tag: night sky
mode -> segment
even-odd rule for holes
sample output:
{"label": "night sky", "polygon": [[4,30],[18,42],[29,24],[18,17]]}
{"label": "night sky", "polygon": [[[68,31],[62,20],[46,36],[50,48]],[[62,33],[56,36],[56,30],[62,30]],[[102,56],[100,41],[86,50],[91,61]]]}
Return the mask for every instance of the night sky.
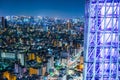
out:
{"label": "night sky", "polygon": [[84,16],[84,10],[85,0],[0,0],[0,16],[15,15],[20,15],[35,16],[45,16],[56,17],[67,18],[80,17]]}

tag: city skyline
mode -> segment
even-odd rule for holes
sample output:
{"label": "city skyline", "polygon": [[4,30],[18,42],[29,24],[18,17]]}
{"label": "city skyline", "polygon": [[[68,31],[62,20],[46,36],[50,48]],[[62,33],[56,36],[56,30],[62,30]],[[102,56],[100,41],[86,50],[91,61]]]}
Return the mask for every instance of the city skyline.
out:
{"label": "city skyline", "polygon": [[10,16],[14,15],[18,15],[33,16],[48,16],[53,17],[68,18],[83,17],[84,15],[84,4],[85,4],[84,0],[69,0],[71,1],[67,0],[66,1],[62,0],[1,0],[0,11],[0,16],[6,16],[10,15]]}

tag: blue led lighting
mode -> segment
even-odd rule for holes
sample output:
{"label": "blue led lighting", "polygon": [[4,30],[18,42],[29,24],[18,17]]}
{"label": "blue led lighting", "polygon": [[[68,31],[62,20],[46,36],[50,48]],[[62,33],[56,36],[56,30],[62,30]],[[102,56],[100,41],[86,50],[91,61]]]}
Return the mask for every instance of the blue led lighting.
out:
{"label": "blue led lighting", "polygon": [[120,64],[119,60],[120,56],[119,49],[120,48],[119,44],[120,32],[120,0],[87,0],[86,3],[86,17],[85,32],[85,36],[84,41],[85,39],[84,47],[85,51],[84,52],[85,61],[84,66],[85,64],[84,73],[84,80],[120,80],[120,68],[119,70]]}

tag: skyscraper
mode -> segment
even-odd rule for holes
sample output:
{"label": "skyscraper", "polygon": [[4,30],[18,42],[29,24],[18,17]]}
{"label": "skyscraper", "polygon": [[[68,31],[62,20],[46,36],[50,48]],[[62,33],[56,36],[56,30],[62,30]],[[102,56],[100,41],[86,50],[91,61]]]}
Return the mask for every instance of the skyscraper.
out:
{"label": "skyscraper", "polygon": [[4,17],[1,17],[2,22],[1,20],[2,24],[3,28],[5,25],[5,21]]}
{"label": "skyscraper", "polygon": [[7,21],[4,17],[0,17],[2,18],[2,25],[3,27],[7,27]]}
{"label": "skyscraper", "polygon": [[120,45],[119,47],[120,41],[119,43],[120,33],[120,0],[86,0],[86,13],[85,11],[86,16],[85,33],[85,46],[84,51],[85,63],[84,76],[84,80],[120,80],[120,66],[119,59],[120,55],[119,51]]}

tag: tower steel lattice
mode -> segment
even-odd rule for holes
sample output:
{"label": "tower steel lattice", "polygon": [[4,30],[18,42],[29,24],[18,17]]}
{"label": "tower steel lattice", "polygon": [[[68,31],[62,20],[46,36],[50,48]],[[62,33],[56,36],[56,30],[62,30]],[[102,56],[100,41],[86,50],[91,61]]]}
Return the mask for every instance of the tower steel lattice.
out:
{"label": "tower steel lattice", "polygon": [[85,36],[84,41],[85,39],[84,45],[85,43],[84,50],[85,63],[84,74],[84,80],[120,80],[120,44],[120,0],[86,0],[86,10],[85,15],[86,13],[85,31]]}

